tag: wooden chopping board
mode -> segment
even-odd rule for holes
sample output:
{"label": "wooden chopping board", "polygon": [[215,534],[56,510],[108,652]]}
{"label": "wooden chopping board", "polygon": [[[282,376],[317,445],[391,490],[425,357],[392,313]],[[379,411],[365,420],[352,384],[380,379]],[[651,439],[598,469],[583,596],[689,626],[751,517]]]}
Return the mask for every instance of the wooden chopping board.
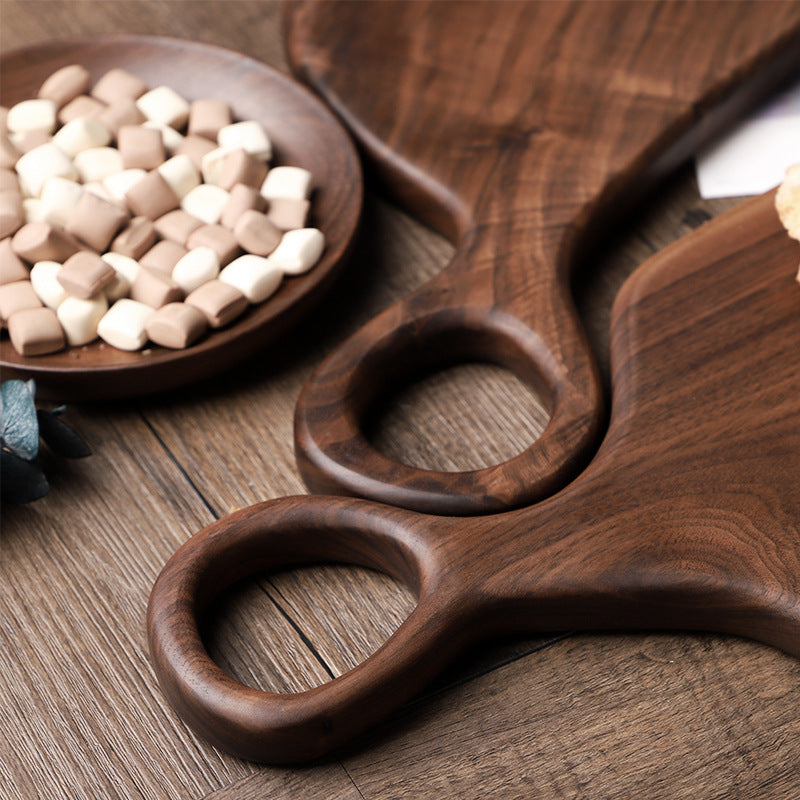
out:
{"label": "wooden chopping board", "polygon": [[[800,4],[788,2],[308,2],[292,2],[287,13],[288,54],[294,70],[340,114],[390,192],[416,216],[448,235],[457,246],[454,261],[429,283],[377,317],[330,356],[310,379],[298,403],[295,428],[298,465],[311,490],[363,496],[431,513],[474,514],[517,507],[546,497],[577,474],[593,453],[607,418],[596,366],[571,300],[570,283],[592,268],[594,245],[654,182],[782,78],[800,70]],[[491,361],[506,366],[534,387],[551,411],[551,420],[541,437],[514,459],[475,471],[451,473],[417,469],[389,458],[372,447],[362,428],[379,395],[425,371],[465,360]]]}

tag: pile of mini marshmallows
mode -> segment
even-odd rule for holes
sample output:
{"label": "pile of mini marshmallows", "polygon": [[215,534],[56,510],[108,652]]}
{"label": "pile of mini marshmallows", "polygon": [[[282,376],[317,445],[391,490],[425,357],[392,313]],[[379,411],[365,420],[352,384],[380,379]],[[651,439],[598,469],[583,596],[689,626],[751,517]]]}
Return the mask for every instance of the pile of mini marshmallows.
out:
{"label": "pile of mini marshmallows", "polygon": [[85,345],[99,338],[115,348],[134,352],[152,343],[169,348],[188,348],[208,331],[229,325],[251,305],[263,302],[277,290],[285,275],[302,275],[318,262],[325,245],[323,232],[307,225],[313,175],[298,166],[271,166],[272,147],[268,134],[256,120],[234,121],[229,105],[215,98],[190,102],[165,85],[151,90],[139,78],[122,69],[111,69],[92,86],[88,70],[77,64],[55,71],[42,85],[36,97],[2,110],[0,125],[0,321],[19,355],[34,356]]}
{"label": "pile of mini marshmallows", "polygon": [[[785,175],[784,180],[777,190],[775,197],[775,206],[781,222],[786,229],[790,237],[800,241],[800,163],[789,167]],[[800,267],[796,279],[800,283]]]}

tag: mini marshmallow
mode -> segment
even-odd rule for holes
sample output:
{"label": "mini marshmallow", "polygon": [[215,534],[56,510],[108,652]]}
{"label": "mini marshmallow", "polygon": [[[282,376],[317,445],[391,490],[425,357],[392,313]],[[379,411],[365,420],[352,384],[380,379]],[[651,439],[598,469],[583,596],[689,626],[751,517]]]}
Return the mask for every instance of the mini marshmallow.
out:
{"label": "mini marshmallow", "polygon": [[7,133],[0,133],[0,166],[5,170],[13,169],[22,154],[20,150],[15,145]]}
{"label": "mini marshmallow", "polygon": [[304,273],[316,264],[324,250],[325,242],[324,234],[316,228],[304,228],[288,231],[284,233],[280,243],[270,256],[271,260],[287,274],[295,275]]}
{"label": "mini marshmallow", "polygon": [[36,222],[23,225],[13,236],[11,244],[13,251],[21,258],[31,264],[41,260],[52,260],[61,263],[81,249],[81,245],[76,239],[61,228],[45,222]]}
{"label": "mini marshmallow", "polygon": [[90,299],[84,299],[69,295],[59,306],[56,312],[58,320],[63,328],[69,346],[79,346],[87,344],[97,338],[97,327],[100,320],[107,310],[108,306],[107,300],[103,294],[99,294]]}
{"label": "mini marshmallow", "polygon": [[0,193],[0,238],[4,238],[12,236],[25,222],[25,214],[21,195],[15,191],[4,191]]}
{"label": "mini marshmallow", "polygon": [[243,184],[255,187],[259,187],[263,184],[268,168],[265,162],[261,161],[251,154],[240,149],[236,149],[226,154],[221,163],[216,183],[226,190],[231,190],[236,184]]}
{"label": "mini marshmallow", "polygon": [[117,349],[128,351],[133,351],[141,349],[147,341],[146,324],[156,309],[143,303],[127,298],[120,298],[112,305],[99,321],[97,331],[99,337]]}
{"label": "mini marshmallow", "polygon": [[100,77],[91,90],[91,95],[106,104],[110,104],[122,98],[137,99],[147,91],[147,86],[145,82],[131,73],[121,68],[112,68]]}
{"label": "mini marshmallow", "polygon": [[103,179],[102,184],[104,188],[113,200],[119,203],[126,204],[126,195],[129,189],[146,175],[146,170],[139,168],[129,168],[117,173],[112,174]]}
{"label": "mini marshmallow", "polygon": [[222,170],[223,161],[235,150],[233,148],[218,147],[204,154],[201,160],[201,171],[203,182],[207,184],[219,185],[219,180]]}
{"label": "mini marshmallow", "polygon": [[48,179],[43,185],[40,197],[44,220],[50,224],[64,226],[81,197],[84,191],[82,185],[72,180],[57,176]]}
{"label": "mini marshmallow", "polygon": [[182,134],[170,126],[150,120],[145,120],[142,124],[143,127],[157,130],[161,133],[163,145],[167,154],[172,155],[177,151],[183,141],[184,137]]}
{"label": "mini marshmallow", "polygon": [[51,309],[42,307],[18,311],[10,319],[8,325],[10,339],[13,347],[21,355],[27,357],[57,352],[65,347],[65,337],[64,332],[55,312]]}
{"label": "mini marshmallow", "polygon": [[187,122],[190,108],[189,103],[174,90],[167,86],[159,86],[141,95],[136,101],[137,106],[147,119],[167,125],[177,129],[182,128]]}
{"label": "mini marshmallow", "polygon": [[10,238],[0,239],[0,285],[17,281],[29,279],[29,269],[13,250]]}
{"label": "mini marshmallow", "polygon": [[205,331],[208,325],[206,317],[199,309],[182,302],[167,304],[156,310],[154,314],[149,318],[146,329],[148,337],[156,344],[173,349],[182,349],[188,347],[200,338]]}
{"label": "mini marshmallow", "polygon": [[126,208],[126,204],[115,200],[106,188],[104,182],[100,181],[92,181],[81,185],[83,185],[84,193],[89,193],[107,202],[116,204],[121,208]]}
{"label": "mini marshmallow", "polygon": [[99,197],[90,192],[84,192],[70,215],[64,229],[96,251],[104,251],[108,246],[118,231],[129,218],[129,213],[113,203]]}
{"label": "mini marshmallow", "polygon": [[112,138],[110,129],[96,118],[86,117],[78,117],[64,124],[54,135],[52,141],[66,153],[70,158],[74,158],[81,151],[97,147],[103,147],[109,144]]}
{"label": "mini marshmallow", "polygon": [[115,147],[102,146],[85,149],[76,154],[73,160],[74,166],[84,184],[95,181],[100,182],[110,175],[120,172],[125,168],[120,153]]}
{"label": "mini marshmallow", "polygon": [[187,249],[178,243],[168,240],[161,240],[140,257],[139,261],[141,266],[149,269],[154,272],[168,276],[171,276],[173,270],[175,265],[186,253]]}
{"label": "mini marshmallow", "polygon": [[272,146],[270,140],[263,127],[258,121],[248,120],[230,124],[220,129],[217,136],[217,142],[220,147],[235,148],[241,148],[263,161],[269,161],[272,156]]}
{"label": "mini marshmallow", "polygon": [[136,260],[140,258],[155,245],[157,238],[157,231],[152,221],[142,216],[136,216],[129,223],[111,242],[110,250],[115,253],[122,254]]}
{"label": "mini marshmallow", "polygon": [[194,231],[203,225],[202,221],[191,215],[179,208],[169,212],[154,221],[155,230],[161,238],[171,240],[185,246],[188,238]]}
{"label": "mini marshmallow", "polygon": [[91,84],[91,76],[87,69],[81,65],[73,64],[61,68],[49,76],[43,83],[38,92],[38,98],[49,99],[55,104],[56,108],[60,108],[76,97],[87,92]]}
{"label": "mini marshmallow", "polygon": [[180,199],[163,177],[158,170],[152,170],[130,188],[125,195],[128,205],[135,215],[144,216],[152,220],[162,216],[180,205]]}
{"label": "mini marshmallow", "polygon": [[291,198],[306,199],[310,195],[312,180],[312,174],[304,168],[293,166],[279,166],[271,169],[268,173],[261,187],[261,195],[270,200],[277,198]]}
{"label": "mini marshmallow", "polygon": [[198,170],[200,170],[203,157],[208,153],[216,149],[217,145],[212,141],[200,136],[190,134],[185,136],[179,147],[175,152],[175,155],[187,155]]}
{"label": "mini marshmallow", "polygon": [[0,321],[6,323],[15,312],[26,309],[42,307],[42,303],[36,294],[29,279],[0,285]]}
{"label": "mini marshmallow", "polygon": [[177,283],[185,294],[189,294],[204,283],[217,277],[220,270],[220,262],[214,250],[208,247],[197,247],[190,250],[178,260],[172,271],[172,280]]}
{"label": "mini marshmallow", "polygon": [[21,194],[18,178],[15,171],[11,168],[0,168],[0,191],[14,191]]}
{"label": "mini marshmallow", "polygon": [[205,137],[211,140],[216,140],[220,129],[230,124],[232,120],[230,107],[225,101],[212,98],[198,99],[191,103],[188,124],[188,133]]}
{"label": "mini marshmallow", "polygon": [[62,268],[56,276],[58,281],[66,290],[69,294],[81,299],[89,299],[99,294],[103,288],[115,278],[115,270],[97,254],[89,251],[83,250],[69,257],[63,264]]}
{"label": "mini marshmallow", "polygon": [[47,179],[57,176],[77,180],[79,176],[78,170],[68,156],[56,145],[51,142],[39,146],[21,156],[16,163],[16,169],[24,195],[38,197]]}
{"label": "mini marshmallow", "polygon": [[12,133],[8,135],[17,151],[21,154],[26,153],[38,146],[48,143],[52,140],[51,134],[44,130],[36,130],[19,133]]}
{"label": "mini marshmallow", "polygon": [[242,184],[237,184],[231,188],[228,201],[221,216],[220,223],[228,228],[233,229],[241,214],[248,209],[253,209],[257,211],[263,211],[266,207],[266,201],[256,188]]}
{"label": "mini marshmallow", "polygon": [[67,291],[56,278],[62,267],[59,263],[52,261],[40,261],[32,266],[30,273],[30,280],[34,291],[43,304],[52,309],[56,309],[68,295]]}
{"label": "mini marshmallow", "polygon": [[239,257],[226,266],[220,273],[219,280],[234,287],[243,293],[251,304],[255,304],[263,302],[275,292],[283,279],[283,271],[268,259],[257,255],[246,254]]}
{"label": "mini marshmallow", "polygon": [[146,121],[146,117],[142,113],[137,106],[134,100],[127,98],[123,98],[104,108],[97,116],[100,121],[110,129],[114,136],[117,136],[120,129],[126,125],[141,125]]}
{"label": "mini marshmallow", "polygon": [[200,286],[186,297],[185,303],[198,309],[205,315],[209,325],[213,328],[220,328],[230,323],[244,312],[248,305],[247,299],[241,291],[230,285],[216,279],[207,282]]}
{"label": "mini marshmallow", "polygon": [[117,144],[125,169],[140,168],[147,170],[155,168],[165,161],[165,150],[161,133],[157,130],[146,128],[140,125],[122,125],[117,132]]}
{"label": "mini marshmallow", "polygon": [[178,154],[169,159],[159,166],[157,170],[178,198],[182,199],[190,191],[201,183],[200,171],[189,156],[185,154]]}
{"label": "mini marshmallow", "polygon": [[9,132],[14,133],[42,130],[52,133],[56,126],[56,104],[50,99],[39,98],[24,100],[9,108],[6,123]]}
{"label": "mini marshmallow", "polygon": [[159,308],[169,303],[181,301],[183,294],[179,286],[167,276],[163,274],[156,273],[142,266],[130,288],[130,298],[154,308]]}
{"label": "mini marshmallow", "polygon": [[186,243],[188,248],[203,247],[209,247],[215,251],[221,265],[227,264],[240,253],[240,247],[233,233],[228,229],[218,224],[213,225],[202,225],[190,234]]}
{"label": "mini marshmallow", "polygon": [[268,218],[265,214],[254,210],[246,210],[240,217],[234,229],[234,235],[236,240],[242,248],[250,253],[261,256],[266,256],[277,248],[282,239],[282,233]]}
{"label": "mini marshmallow", "polygon": [[122,276],[127,280],[128,284],[132,284],[136,277],[140,268],[138,261],[121,253],[111,252],[107,252],[100,257],[114,269],[117,274]]}
{"label": "mini marshmallow", "polygon": [[286,231],[306,227],[310,205],[309,200],[296,198],[273,198],[269,203],[267,214],[268,219],[281,231]]}
{"label": "mini marshmallow", "polygon": [[228,201],[229,193],[220,187],[208,184],[200,184],[185,195],[180,204],[185,211],[201,220],[207,224],[215,224],[219,221],[223,210]]}
{"label": "mini marshmallow", "polygon": [[24,198],[22,204],[24,219],[25,223],[44,221],[44,210],[40,198]]}
{"label": "mini marshmallow", "polygon": [[107,105],[87,95],[79,95],[61,108],[58,112],[58,122],[63,125],[74,119],[82,117],[98,118],[105,109]]}

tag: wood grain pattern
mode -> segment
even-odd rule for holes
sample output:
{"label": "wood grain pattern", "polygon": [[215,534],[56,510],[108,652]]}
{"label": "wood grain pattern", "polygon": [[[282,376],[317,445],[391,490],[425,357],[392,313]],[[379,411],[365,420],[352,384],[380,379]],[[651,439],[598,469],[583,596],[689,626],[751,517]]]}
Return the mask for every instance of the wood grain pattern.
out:
{"label": "wood grain pattern", "polygon": [[[235,760],[192,735],[165,705],[145,655],[120,653],[122,639],[144,647],[143,612],[152,580],[172,547],[214,516],[264,499],[304,491],[292,455],[291,411],[301,386],[321,357],[375,314],[428,280],[452,258],[453,247],[384,200],[370,185],[363,226],[352,261],[314,318],[314,325],[276,344],[268,363],[257,355],[217,380],[134,404],[69,405],[69,418],[91,442],[96,454],[86,462],[50,466],[52,494],[28,509],[3,508],[0,526],[0,651],[4,662],[0,674],[0,798],[14,800],[97,800],[198,800],[202,797],[352,797],[381,800],[412,796],[449,798],[629,796],[633,785],[641,796],[684,800],[763,797],[792,800],[799,794],[798,662],[770,648],[732,637],[679,634],[576,636],[538,652],[536,639],[483,644],[443,674],[433,693],[403,710],[323,766],[292,769],[261,767]],[[59,37],[119,33],[165,34],[214,43],[284,67],[279,4],[259,1],[81,0],[4,1],[0,37],[2,50]],[[262,616],[276,607],[256,582],[232,599],[230,620],[214,619],[212,632],[224,664],[259,685],[281,691],[281,674],[310,686],[328,679],[310,649],[297,664],[295,629],[317,650],[318,604],[334,601],[344,628],[367,631],[369,652],[384,642],[382,611],[404,601],[405,594],[369,573],[357,572],[364,600],[347,600],[356,576],[337,579],[337,570],[303,570],[289,579],[294,611],[308,605],[309,613],[285,626]],[[461,369],[410,392],[389,411],[392,421],[378,433],[397,456],[442,468],[470,469],[475,452],[512,455],[528,444],[530,435],[503,424],[527,398],[512,380],[499,393],[474,370]],[[607,375],[608,325],[611,302],[624,278],[646,257],[733,201],[700,201],[690,171],[682,169],[596,258],[576,285],[578,303],[603,375]],[[97,689],[98,674],[58,660],[69,650],[104,670]],[[453,395],[471,399],[465,421],[452,420],[448,404]],[[100,621],[94,607],[117,609],[120,585],[127,587],[126,611]],[[360,657],[341,646],[331,671]],[[481,441],[487,416],[500,420],[489,441]],[[94,552],[117,553],[98,569]],[[143,670],[140,684],[135,668],[116,668],[127,660]],[[121,747],[124,759],[114,757],[108,743]],[[68,608],[59,598],[74,597],[79,604]]]}
{"label": "wood grain pattern", "polygon": [[[467,519],[423,516],[359,500],[317,496],[272,501],[245,508],[196,534],[173,555],[155,584],[148,609],[148,630],[155,670],[170,701],[197,732],[242,757],[276,764],[317,758],[368,728],[416,694],[453,657],[487,636],[574,628],[710,630],[750,637],[800,657],[800,500],[795,489],[800,467],[800,375],[793,349],[800,336],[800,290],[795,282],[796,245],[779,223],[771,193],[741,205],[654,256],[625,282],[612,311],[613,404],[609,430],[595,458],[583,473],[554,497],[519,512]],[[410,587],[419,596],[416,608],[384,645],[365,661],[327,685],[290,695],[260,692],[235,682],[206,656],[197,625],[221,588],[253,573],[328,561],[352,563],[383,571]]]}
{"label": "wood grain pattern", "polygon": [[[604,421],[603,399],[593,359],[569,293],[569,280],[591,254],[597,237],[621,217],[653,182],[762,91],[798,69],[800,17],[796,3],[605,3],[602,15],[592,3],[523,2],[407,3],[312,2],[292,4],[287,39],[292,67],[339,112],[392,192],[417,216],[451,237],[457,249],[451,264],[430,282],[368,324],[325,360],[305,387],[296,412],[296,446],[300,471],[311,490],[365,497],[430,513],[465,514],[505,510],[542,499],[571,479],[590,457]],[[545,403],[550,421],[525,451],[501,463],[459,473],[417,469],[374,448],[363,428],[377,398],[423,372],[474,358],[502,364],[534,387]],[[740,86],[744,75],[759,77]]]}

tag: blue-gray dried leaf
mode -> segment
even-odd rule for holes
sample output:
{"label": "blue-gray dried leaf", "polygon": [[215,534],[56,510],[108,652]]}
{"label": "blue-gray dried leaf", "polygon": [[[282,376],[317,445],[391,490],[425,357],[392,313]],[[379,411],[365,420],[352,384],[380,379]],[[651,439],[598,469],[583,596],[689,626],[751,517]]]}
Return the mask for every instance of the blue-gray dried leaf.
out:
{"label": "blue-gray dried leaf", "polygon": [[49,448],[56,454],[68,458],[82,458],[91,455],[91,450],[88,445],[73,428],[61,419],[59,415],[63,408],[52,410],[38,410],[37,415],[41,437]]}
{"label": "blue-gray dried leaf", "polygon": [[0,386],[0,418],[2,422],[2,437],[3,447],[21,458],[29,461],[36,457],[39,447],[39,429],[33,394],[28,384],[20,380],[13,379],[3,382]]}
{"label": "blue-gray dried leaf", "polygon": [[17,503],[19,504],[31,502],[44,496],[48,492],[50,487],[43,473],[36,464],[26,460],[3,448],[0,452],[0,496],[3,502]]}

